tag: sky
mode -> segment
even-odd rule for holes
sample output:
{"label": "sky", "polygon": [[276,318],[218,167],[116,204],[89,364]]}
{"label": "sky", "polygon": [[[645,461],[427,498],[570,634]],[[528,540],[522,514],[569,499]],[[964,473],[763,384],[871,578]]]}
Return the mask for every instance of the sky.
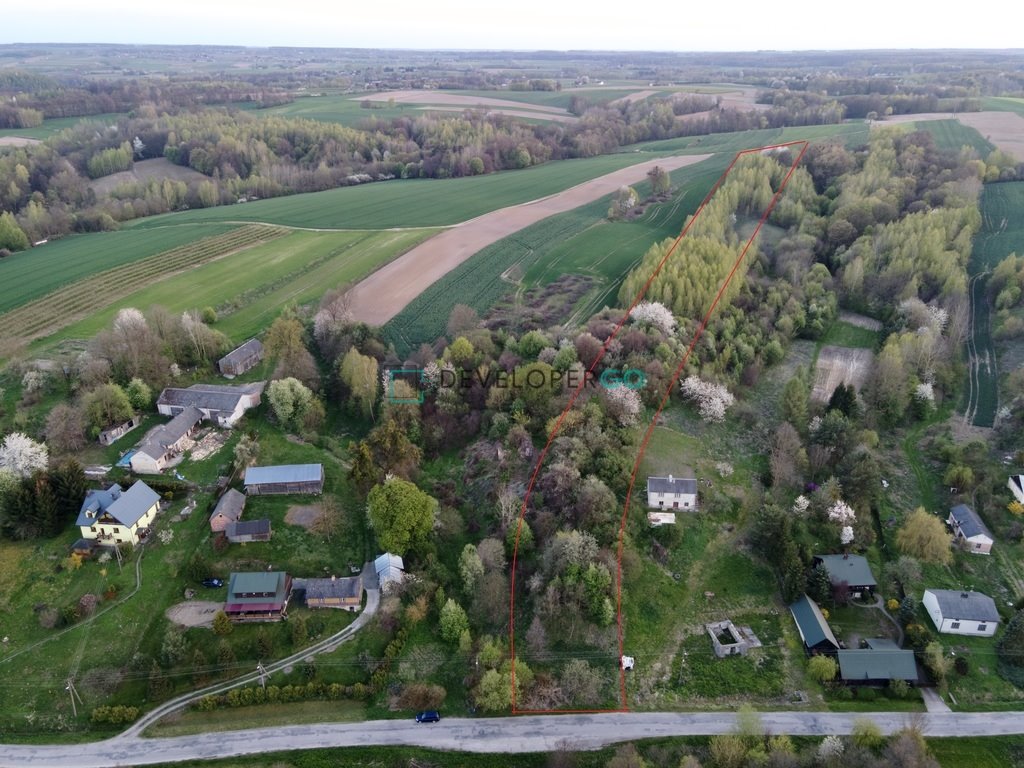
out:
{"label": "sky", "polygon": [[161,4],[124,0],[6,0],[0,14],[0,43],[63,42],[442,49],[568,50],[573,49],[684,51],[724,51],[901,48],[1007,48],[1024,46],[1019,25],[982,22],[1006,15],[1003,0],[978,0],[958,11],[897,0],[860,0],[850,3],[791,0],[775,4],[750,0],[625,2],[613,0],[517,0],[501,3],[460,0],[301,0],[293,3],[263,0],[175,0]]}

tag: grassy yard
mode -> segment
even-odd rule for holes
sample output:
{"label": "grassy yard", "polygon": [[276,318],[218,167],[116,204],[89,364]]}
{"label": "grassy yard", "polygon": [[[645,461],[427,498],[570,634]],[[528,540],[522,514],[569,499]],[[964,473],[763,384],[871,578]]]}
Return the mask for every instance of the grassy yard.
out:
{"label": "grassy yard", "polygon": [[215,731],[236,730],[302,723],[345,722],[365,720],[365,707],[361,702],[349,701],[308,701],[283,704],[268,704],[202,712],[189,711],[169,716],[146,731],[146,735],[154,737],[184,736]]}
{"label": "grassy yard", "polygon": [[822,345],[827,345],[857,348],[875,349],[879,342],[880,334],[875,331],[848,323],[837,319],[829,329],[821,340]]}

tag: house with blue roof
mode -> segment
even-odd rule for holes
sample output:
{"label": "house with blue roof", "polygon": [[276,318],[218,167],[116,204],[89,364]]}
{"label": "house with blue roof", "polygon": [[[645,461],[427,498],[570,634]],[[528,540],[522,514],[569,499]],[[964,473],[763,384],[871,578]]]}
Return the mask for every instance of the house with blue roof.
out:
{"label": "house with blue roof", "polygon": [[123,543],[138,544],[145,536],[157,513],[160,496],[140,479],[126,491],[117,483],[104,490],[91,490],[87,492],[76,523],[80,529],[83,539],[93,541],[100,546],[115,546]]}

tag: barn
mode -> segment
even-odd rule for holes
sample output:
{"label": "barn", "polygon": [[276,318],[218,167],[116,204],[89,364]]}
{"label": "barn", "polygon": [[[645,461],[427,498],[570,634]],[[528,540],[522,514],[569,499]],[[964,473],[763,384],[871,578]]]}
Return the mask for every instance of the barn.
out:
{"label": "barn", "polygon": [[293,586],[295,596],[301,596],[308,608],[335,608],[356,611],[361,607],[362,587],[362,576],[339,578],[333,576],[328,578],[295,579]]}
{"label": "barn", "polygon": [[243,543],[269,541],[272,533],[271,522],[268,518],[250,521],[235,521],[227,523],[224,532],[227,539],[230,543]]}
{"label": "barn", "polygon": [[245,490],[248,495],[294,494],[298,493],[321,494],[323,489],[324,473],[322,464],[306,464],[302,465],[282,465],[247,468],[244,481]]}
{"label": "barn", "polygon": [[245,495],[234,489],[228,489],[220,498],[209,520],[211,531],[216,532],[224,531],[230,523],[236,523],[241,519],[246,501]]}
{"label": "barn", "polygon": [[218,367],[222,375],[229,377],[240,375],[249,370],[259,363],[263,356],[263,345],[255,338],[249,340],[230,352],[218,361]]}

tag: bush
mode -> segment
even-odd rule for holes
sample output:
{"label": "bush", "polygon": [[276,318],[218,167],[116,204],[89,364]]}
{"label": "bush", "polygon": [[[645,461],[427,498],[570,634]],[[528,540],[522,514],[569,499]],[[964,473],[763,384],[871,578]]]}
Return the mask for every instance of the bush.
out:
{"label": "bush", "polygon": [[93,723],[100,724],[107,724],[116,725],[133,722],[138,718],[140,712],[138,707],[132,707],[121,705],[114,706],[101,706],[93,709],[90,718]]}
{"label": "bush", "polygon": [[963,656],[959,656],[955,658],[954,665],[954,669],[959,675],[964,676],[968,674],[969,670],[969,663],[967,658]]}
{"label": "bush", "polygon": [[852,689],[845,686],[840,686],[835,691],[835,697],[836,699],[845,701],[852,700],[854,696]]}
{"label": "bush", "polygon": [[856,688],[856,699],[863,701],[875,701],[877,698],[877,692],[874,688],[866,687]]}
{"label": "bush", "polygon": [[910,690],[909,684],[903,680],[898,679],[890,681],[888,688],[888,692],[891,698],[900,699],[906,698]]}

